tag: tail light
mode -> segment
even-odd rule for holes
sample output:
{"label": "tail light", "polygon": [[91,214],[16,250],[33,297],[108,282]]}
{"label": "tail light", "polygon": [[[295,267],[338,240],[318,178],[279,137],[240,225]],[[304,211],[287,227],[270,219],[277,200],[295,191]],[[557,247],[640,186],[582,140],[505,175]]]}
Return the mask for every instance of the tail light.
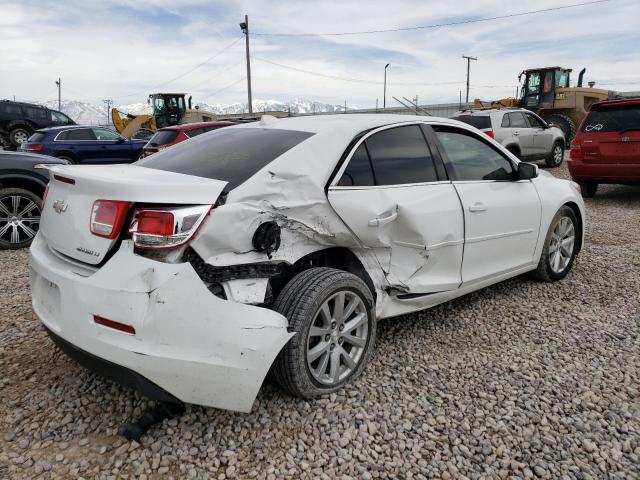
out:
{"label": "tail light", "polygon": [[580,143],[575,140],[574,139],[571,143],[570,148],[570,159],[577,160],[583,159],[584,157],[584,153],[582,150]]}
{"label": "tail light", "polygon": [[41,144],[24,144],[23,149],[23,150],[28,151],[39,152],[43,150],[45,145]]}
{"label": "tail light", "polygon": [[135,209],[129,229],[136,247],[146,249],[165,249],[174,248],[184,244],[193,236],[211,209],[210,204],[184,207],[143,207]]}
{"label": "tail light", "polygon": [[493,139],[494,138],[494,134],[493,130],[489,129],[485,130],[482,131],[488,136]]}
{"label": "tail light", "polygon": [[114,239],[119,235],[130,206],[130,202],[107,200],[96,200],[92,207],[90,222],[90,227],[91,233],[97,236],[109,239]]}

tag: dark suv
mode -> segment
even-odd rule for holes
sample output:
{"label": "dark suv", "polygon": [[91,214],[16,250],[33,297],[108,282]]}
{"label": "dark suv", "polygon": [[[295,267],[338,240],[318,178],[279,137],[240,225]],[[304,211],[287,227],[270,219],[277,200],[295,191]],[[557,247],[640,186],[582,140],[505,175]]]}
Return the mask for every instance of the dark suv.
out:
{"label": "dark suv", "polygon": [[55,126],[75,125],[74,121],[66,115],[58,111],[49,109],[40,105],[4,100],[0,101],[0,136],[3,143],[7,143],[11,146],[17,148],[28,139],[31,134],[37,129]]}

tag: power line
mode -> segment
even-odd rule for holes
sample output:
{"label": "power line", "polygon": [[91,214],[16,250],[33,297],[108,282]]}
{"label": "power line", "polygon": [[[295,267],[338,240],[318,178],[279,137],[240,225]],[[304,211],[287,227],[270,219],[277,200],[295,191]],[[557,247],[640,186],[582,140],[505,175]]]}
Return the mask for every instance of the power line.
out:
{"label": "power line", "polygon": [[473,19],[429,25],[409,27],[403,27],[364,31],[340,32],[310,33],[291,33],[269,32],[252,32],[253,35],[268,36],[297,37],[295,36],[342,36],[383,33],[421,30],[477,23],[517,17],[535,14],[555,11],[603,3],[613,1],[611,0],[592,0],[594,1],[584,2],[523,12],[483,18]]}
{"label": "power line", "polygon": [[245,80],[247,76],[243,76],[243,77],[229,84],[224,87],[213,92],[211,92],[205,95],[205,97],[209,98],[228,89],[237,84]]}

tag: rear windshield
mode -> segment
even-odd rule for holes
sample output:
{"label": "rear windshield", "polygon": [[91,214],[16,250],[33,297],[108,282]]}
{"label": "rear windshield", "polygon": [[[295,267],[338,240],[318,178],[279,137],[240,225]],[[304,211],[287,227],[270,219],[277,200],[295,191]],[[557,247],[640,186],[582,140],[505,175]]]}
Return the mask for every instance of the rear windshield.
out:
{"label": "rear windshield", "polygon": [[28,142],[40,142],[44,140],[46,136],[46,133],[40,132],[36,132],[30,136],[28,140]]}
{"label": "rear windshield", "polygon": [[197,137],[187,142],[182,143],[141,160],[136,164],[144,167],[227,181],[227,192],[248,179],[265,166],[284,153],[313,135],[313,133],[289,130],[252,128],[223,128]]}
{"label": "rear windshield", "polygon": [[178,131],[174,130],[160,130],[155,133],[149,140],[149,146],[159,146],[168,144],[174,141],[178,135]]}
{"label": "rear windshield", "polygon": [[465,115],[460,115],[452,117],[453,119],[461,121],[475,127],[479,129],[484,129],[491,128],[491,121],[488,115],[479,116]]}
{"label": "rear windshield", "polygon": [[617,132],[632,129],[640,130],[640,106],[634,105],[625,106],[608,107],[591,111],[587,116],[582,126],[582,131],[587,132]]}

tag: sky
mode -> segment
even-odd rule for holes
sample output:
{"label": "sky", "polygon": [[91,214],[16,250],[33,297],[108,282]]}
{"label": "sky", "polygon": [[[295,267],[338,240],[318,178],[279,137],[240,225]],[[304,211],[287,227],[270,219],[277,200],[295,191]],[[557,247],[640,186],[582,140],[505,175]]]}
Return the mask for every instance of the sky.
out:
{"label": "sky", "polygon": [[640,90],[640,28],[640,0],[616,0],[566,9],[465,24],[380,33],[345,35],[324,34],[407,28],[467,21],[575,4],[581,0],[543,0],[516,2],[509,0],[444,1],[440,0],[308,0],[302,1],[280,0],[0,0],[0,97],[31,101],[49,101],[57,98],[56,79],[62,77],[62,98],[99,104],[108,97],[118,104],[144,102],[153,91],[178,91],[192,93],[194,101],[215,104],[247,102],[245,43],[239,24],[249,14],[253,99],[288,101],[295,97],[364,108],[383,103],[384,67],[387,63],[387,106],[395,104],[391,96],[417,98],[421,104],[457,102],[461,91],[465,96],[466,64],[462,54],[478,57],[471,65],[470,98],[494,99],[516,94],[518,73],[525,68],[556,65],[573,68],[572,84],[581,68],[586,67],[585,81],[594,80],[599,87],[621,91]]}

